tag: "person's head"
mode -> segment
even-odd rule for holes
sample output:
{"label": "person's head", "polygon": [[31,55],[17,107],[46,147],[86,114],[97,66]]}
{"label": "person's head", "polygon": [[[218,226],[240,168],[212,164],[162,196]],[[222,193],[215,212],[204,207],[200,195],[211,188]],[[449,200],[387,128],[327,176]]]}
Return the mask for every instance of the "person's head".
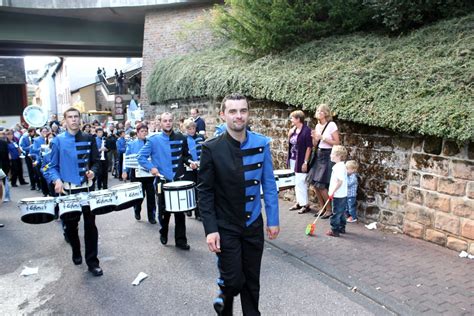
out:
{"label": "person's head", "polygon": [[7,129],[5,132],[5,135],[7,139],[9,142],[13,141],[13,131],[11,129]]}
{"label": "person's head", "polygon": [[115,128],[115,127],[114,123],[110,122],[108,125],[108,127],[109,131],[113,131]]}
{"label": "person's head", "polygon": [[290,113],[290,120],[293,126],[295,126],[298,124],[303,124],[305,119],[305,115],[303,111],[299,110],[296,110]]}
{"label": "person's head", "polygon": [[125,131],[123,130],[118,130],[116,134],[118,138],[119,137],[124,137],[125,135]]}
{"label": "person's head", "polygon": [[172,114],[169,112],[165,112],[161,114],[161,119],[160,121],[161,125],[161,129],[166,133],[171,133],[171,132],[173,128],[173,114]]}
{"label": "person's head", "polygon": [[47,135],[46,142],[46,144],[50,144],[52,140],[53,140],[56,135],[55,133],[51,132]]}
{"label": "person's head", "polygon": [[124,126],[123,122],[119,122],[117,125],[117,129],[123,129],[124,127]]}
{"label": "person's head", "polygon": [[131,139],[132,138],[133,139],[137,134],[135,131],[130,131],[129,135]]}
{"label": "person's head", "polygon": [[56,121],[57,119],[57,115],[56,114],[52,114],[51,117],[51,121]]}
{"label": "person's head", "polygon": [[156,128],[156,124],[154,120],[150,121],[147,125],[149,128],[149,130],[154,132]]}
{"label": "person's head", "polygon": [[347,157],[347,151],[344,146],[340,145],[336,145],[334,146],[333,147],[330,156],[331,161],[336,163],[339,162],[344,161]]}
{"label": "person's head", "polygon": [[91,126],[90,124],[86,124],[82,127],[82,131],[86,133],[90,133]]}
{"label": "person's head", "polygon": [[317,109],[314,117],[319,121],[323,121],[327,122],[332,121],[332,117],[330,109],[328,105],[326,104],[320,104]]}
{"label": "person's head", "polygon": [[95,135],[96,133],[96,129],[97,127],[93,125],[92,125],[90,129],[90,133],[91,135]]}
{"label": "person's head", "polygon": [[235,132],[240,132],[245,131],[249,115],[249,106],[246,97],[238,93],[234,93],[227,96],[222,100],[221,105],[220,113],[221,119],[225,121],[228,129]]}
{"label": "person's head", "polygon": [[130,128],[131,127],[131,123],[130,120],[127,120],[125,123],[125,128]]}
{"label": "person's head", "polygon": [[100,128],[96,128],[95,130],[96,136],[100,138],[103,137],[104,134],[104,130],[103,129],[99,127]]}
{"label": "person's head", "polygon": [[29,127],[28,129],[28,133],[30,137],[31,137],[35,136],[36,132],[36,129],[33,127]]}
{"label": "person's head", "polygon": [[57,132],[59,128],[59,126],[55,123],[54,122],[51,126],[51,130],[54,132]]}
{"label": "person's head", "polygon": [[42,136],[46,139],[48,134],[50,133],[50,129],[47,127],[45,126],[41,128],[40,131],[41,136]]}
{"label": "person's head", "polygon": [[196,124],[192,119],[188,119],[183,122],[183,127],[187,135],[188,134],[190,136],[194,136],[196,133]]}
{"label": "person's head", "polygon": [[66,128],[71,132],[76,132],[80,130],[81,115],[80,111],[76,108],[70,107],[64,113],[64,117],[66,125]]}
{"label": "person's head", "polygon": [[199,117],[199,112],[198,108],[192,108],[190,111],[191,116],[193,119],[197,119],[195,118]]}
{"label": "person's head", "polygon": [[350,174],[356,173],[358,170],[359,164],[354,160],[350,160],[346,162],[346,165],[347,173]]}
{"label": "person's head", "polygon": [[145,139],[148,134],[148,129],[147,125],[143,124],[138,124],[136,127],[136,131],[138,139],[142,139],[141,140]]}
{"label": "person's head", "polygon": [[155,116],[155,126],[156,130],[160,130],[161,128],[161,115],[159,114]]}

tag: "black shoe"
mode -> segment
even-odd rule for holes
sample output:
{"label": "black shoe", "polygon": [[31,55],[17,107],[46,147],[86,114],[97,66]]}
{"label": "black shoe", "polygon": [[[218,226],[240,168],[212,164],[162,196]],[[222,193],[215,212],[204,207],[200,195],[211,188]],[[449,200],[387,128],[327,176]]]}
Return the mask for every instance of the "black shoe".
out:
{"label": "black shoe", "polygon": [[135,213],[135,218],[136,220],[140,220],[141,218],[141,217],[140,213]]}
{"label": "black shoe", "polygon": [[27,185],[30,183],[26,182],[22,182],[22,183],[19,184],[21,185]]}
{"label": "black shoe", "polygon": [[190,250],[190,245],[186,243],[187,244],[176,244],[176,247],[183,250]]}
{"label": "black shoe", "polygon": [[339,230],[340,233],[345,234],[346,232],[345,228],[343,228]]}
{"label": "black shoe", "polygon": [[78,265],[82,264],[82,256],[80,255],[76,257],[74,256],[73,255],[72,260],[75,265]]}
{"label": "black shoe", "polygon": [[39,187],[35,189],[37,190],[35,191],[41,191],[41,188]]}
{"label": "black shoe", "polygon": [[4,224],[0,224],[0,228],[6,226]]}
{"label": "black shoe", "polygon": [[327,214],[329,215],[324,215],[319,218],[323,219],[327,219],[331,217],[333,215],[331,214]]}
{"label": "black shoe", "polygon": [[168,241],[168,238],[165,236],[161,235],[160,238],[160,242],[164,245],[166,245]]}
{"label": "black shoe", "polygon": [[149,219],[149,223],[152,224],[157,224],[157,222],[154,218],[150,218],[152,219]]}
{"label": "black shoe", "polygon": [[303,207],[298,204],[296,204],[289,208],[289,211],[293,211],[298,210],[302,208]]}
{"label": "black shoe", "polygon": [[12,184],[11,187],[18,187],[18,185],[16,184]]}
{"label": "black shoe", "polygon": [[89,267],[88,270],[92,275],[98,277],[98,276],[102,276],[103,274],[103,270],[98,266],[96,267]]}
{"label": "black shoe", "polygon": [[213,306],[215,310],[218,315],[222,315],[222,314],[224,310],[224,300],[222,296],[218,296],[214,301]]}
{"label": "black shoe", "polygon": [[190,217],[192,216],[192,211],[187,211],[186,214],[189,218]]}
{"label": "black shoe", "polygon": [[202,221],[201,217],[199,216],[194,217],[197,219],[195,220]]}
{"label": "black shoe", "polygon": [[35,191],[37,189],[35,187],[31,187],[30,190]]}

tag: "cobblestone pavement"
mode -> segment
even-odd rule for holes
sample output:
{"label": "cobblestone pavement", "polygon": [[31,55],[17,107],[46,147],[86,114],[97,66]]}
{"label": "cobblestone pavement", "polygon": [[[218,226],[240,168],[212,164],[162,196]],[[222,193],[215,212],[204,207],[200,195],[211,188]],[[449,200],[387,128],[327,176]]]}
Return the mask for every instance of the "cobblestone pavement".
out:
{"label": "cobblestone pavement", "polygon": [[305,227],[315,219],[312,213],[301,214],[287,209],[294,203],[280,200],[280,224],[282,230],[278,239],[269,243],[287,252],[326,274],[340,281],[348,287],[356,287],[358,292],[385,306],[389,310],[401,315],[426,314],[474,315],[474,260],[459,257],[457,252],[428,242],[412,238],[405,235],[366,229],[363,223],[348,223],[346,227],[347,233],[338,238],[326,236],[326,232],[329,228],[329,220],[317,220],[315,236],[305,236]]}

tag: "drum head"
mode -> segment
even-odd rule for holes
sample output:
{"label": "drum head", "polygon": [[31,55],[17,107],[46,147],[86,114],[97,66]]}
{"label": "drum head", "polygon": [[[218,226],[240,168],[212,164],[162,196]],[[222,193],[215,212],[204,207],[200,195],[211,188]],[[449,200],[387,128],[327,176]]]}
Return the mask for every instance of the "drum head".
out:
{"label": "drum head", "polygon": [[34,204],[39,203],[50,202],[54,202],[55,198],[51,197],[33,197],[31,198],[25,198],[20,200],[19,203],[29,203]]}
{"label": "drum head", "polygon": [[40,106],[35,105],[31,105],[27,107],[26,107],[23,112],[23,116],[26,122],[33,127],[40,127],[46,124],[48,119],[44,111]]}
{"label": "drum head", "polygon": [[166,183],[163,185],[163,189],[169,191],[180,190],[187,189],[191,188],[195,186],[195,183],[192,181],[177,181],[173,182]]}
{"label": "drum head", "polygon": [[135,187],[141,186],[141,183],[133,182],[131,183],[127,183],[116,185],[110,188],[110,190],[124,190],[132,188],[137,188]]}
{"label": "drum head", "polygon": [[280,178],[294,176],[294,171],[290,169],[285,169],[281,170],[274,170],[274,175],[280,177]]}

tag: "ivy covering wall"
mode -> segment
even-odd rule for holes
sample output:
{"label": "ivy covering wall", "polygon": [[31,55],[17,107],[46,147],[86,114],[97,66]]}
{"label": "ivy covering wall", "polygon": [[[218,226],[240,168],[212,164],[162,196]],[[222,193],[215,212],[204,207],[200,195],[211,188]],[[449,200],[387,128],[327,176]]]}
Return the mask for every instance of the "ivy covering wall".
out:
{"label": "ivy covering wall", "polygon": [[271,55],[250,61],[232,54],[232,47],[211,48],[198,53],[162,60],[157,63],[147,85],[150,102],[199,97],[221,97],[231,92],[238,91],[256,99],[268,99],[298,106],[304,109],[313,110],[321,103],[328,103],[337,116],[342,119],[409,133],[413,132],[461,141],[474,140],[474,32],[474,13],[464,17],[440,22],[417,30],[405,36],[396,38],[374,34],[359,33],[350,35],[335,36],[311,42],[277,55]]}

